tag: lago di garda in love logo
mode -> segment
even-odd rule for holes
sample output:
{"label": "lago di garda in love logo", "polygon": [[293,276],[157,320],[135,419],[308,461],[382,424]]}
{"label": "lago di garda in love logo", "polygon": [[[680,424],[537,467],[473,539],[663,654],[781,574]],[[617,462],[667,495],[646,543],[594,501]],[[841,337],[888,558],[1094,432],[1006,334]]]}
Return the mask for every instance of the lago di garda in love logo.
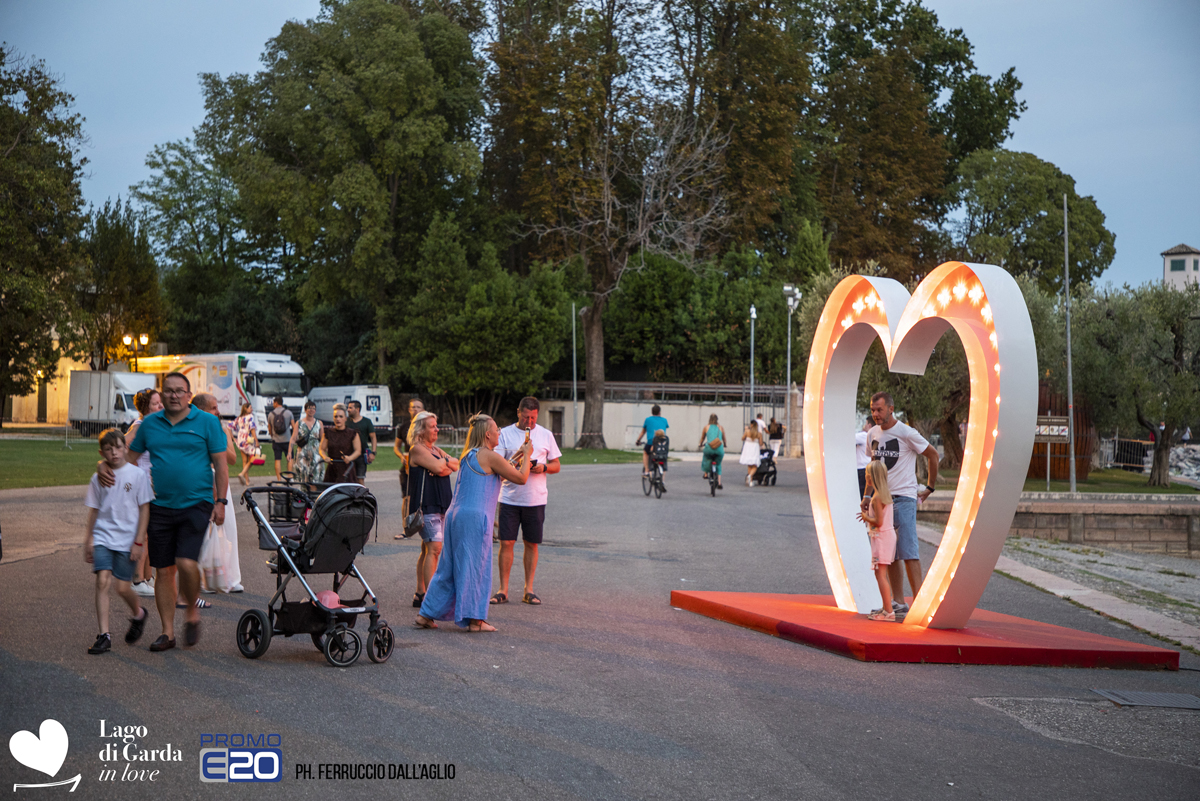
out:
{"label": "lago di garda in love logo", "polygon": [[968,362],[971,390],[963,463],[952,510],[939,548],[904,624],[932,628],[962,628],[970,618],[1000,555],[1019,500],[1033,443],[1037,406],[1037,358],[1033,330],[1021,290],[1010,274],[996,266],[948,262],[935,269],[918,285],[911,297],[900,283],[886,278],[851,276],[839,282],[827,300],[814,335],[804,390],[804,440],[810,497],[820,548],[836,603],[843,610],[856,612],[880,605],[880,595],[872,572],[869,541],[856,517],[859,507],[854,448],[858,385],[864,359],[875,340],[881,340],[891,372],[921,375],[938,340],[951,327],[961,340]]}
{"label": "lago di garda in love logo", "polygon": [[[47,719],[42,721],[37,736],[28,730],[21,730],[12,735],[9,741],[9,749],[13,758],[22,765],[52,778],[56,777],[66,758],[69,748],[69,738],[65,728],[57,720]],[[13,788],[14,792],[21,789],[48,788],[70,785],[70,792],[74,792],[83,777],[79,774],[69,779],[45,783],[14,783]]]}

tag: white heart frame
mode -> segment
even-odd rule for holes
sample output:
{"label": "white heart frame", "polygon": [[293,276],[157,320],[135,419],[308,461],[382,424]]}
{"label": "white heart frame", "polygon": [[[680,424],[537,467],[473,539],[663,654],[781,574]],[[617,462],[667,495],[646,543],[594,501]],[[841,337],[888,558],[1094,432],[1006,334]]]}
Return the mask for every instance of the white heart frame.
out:
{"label": "white heart frame", "polygon": [[990,578],[1007,537],[1025,479],[1035,432],[1037,407],[1037,358],[1032,326],[1021,290],[1010,274],[997,266],[947,262],[934,269],[910,296],[902,285],[892,279],[850,276],[840,282],[828,298],[814,336],[806,377],[803,419],[809,493],[820,547],[837,606],[854,613],[881,605],[864,524],[856,520],[859,504],[854,445],[858,385],[864,358],[876,338],[881,339],[892,372],[922,375],[935,345],[947,329],[953,327],[963,343],[969,367],[971,391],[963,464],[953,506],[940,546],[904,623],[929,628],[965,628]]}

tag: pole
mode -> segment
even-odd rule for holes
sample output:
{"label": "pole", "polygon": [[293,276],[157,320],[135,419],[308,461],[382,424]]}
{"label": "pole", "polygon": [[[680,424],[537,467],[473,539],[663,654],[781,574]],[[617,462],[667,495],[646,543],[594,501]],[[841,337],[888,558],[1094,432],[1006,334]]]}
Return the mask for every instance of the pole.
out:
{"label": "pole", "polygon": [[1068,427],[1069,491],[1074,494],[1077,490],[1076,479],[1074,411],[1073,406],[1073,386],[1070,309],[1069,252],[1067,194],[1063,193],[1064,228],[1064,290],[1065,302],[1068,412]]}
{"label": "pole", "polygon": [[792,409],[790,389],[791,379],[791,347],[792,343],[791,334],[792,313],[793,311],[792,305],[789,298],[789,308],[787,332],[788,339],[787,346],[787,371],[785,377],[786,431],[783,445],[785,454],[790,454],[787,445],[790,441],[792,428],[791,409]]}
{"label": "pole", "polygon": [[579,437],[579,424],[577,394],[577,356],[576,333],[576,305],[573,301],[572,306],[572,345],[573,349],[572,356],[573,378],[572,385],[574,438],[573,447],[577,444]]}
{"label": "pole", "polygon": [[755,354],[755,329],[756,309],[752,303],[750,316],[751,326],[750,392],[750,420],[751,424],[755,424],[755,401],[754,397],[755,381],[755,372],[754,368]]}

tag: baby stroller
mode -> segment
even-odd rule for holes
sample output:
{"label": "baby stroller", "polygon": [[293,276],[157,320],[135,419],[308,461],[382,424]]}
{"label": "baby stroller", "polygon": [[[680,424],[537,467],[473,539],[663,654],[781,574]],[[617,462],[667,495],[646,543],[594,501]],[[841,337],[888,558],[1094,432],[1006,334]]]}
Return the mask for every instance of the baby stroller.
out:
{"label": "baby stroller", "polygon": [[775,486],[777,477],[777,469],[774,456],[774,452],[769,448],[762,448],[760,451],[760,462],[754,476],[754,481],[761,486]]}
{"label": "baby stroller", "polygon": [[[260,549],[274,551],[275,559],[268,563],[276,578],[277,591],[264,610],[248,609],[239,620],[236,631],[237,646],[244,657],[255,659],[265,654],[273,635],[307,634],[333,667],[348,667],[358,660],[364,644],[354,629],[358,614],[366,613],[370,617],[365,650],[372,662],[381,663],[389,659],[394,647],[394,633],[385,620],[380,619],[377,598],[353,562],[365,544],[376,521],[377,503],[371,492],[359,484],[337,484],[327,487],[313,501],[311,493],[300,487],[276,483],[270,486],[250,488],[243,493],[243,502],[257,521]],[[352,575],[361,584],[364,592],[359,599],[344,599],[340,594],[343,586]],[[316,591],[304,576],[333,574],[332,590]],[[289,601],[285,591],[293,579],[298,580],[308,598]],[[259,493],[269,493],[270,520],[264,515],[254,496]],[[288,503],[275,496],[289,495]]]}

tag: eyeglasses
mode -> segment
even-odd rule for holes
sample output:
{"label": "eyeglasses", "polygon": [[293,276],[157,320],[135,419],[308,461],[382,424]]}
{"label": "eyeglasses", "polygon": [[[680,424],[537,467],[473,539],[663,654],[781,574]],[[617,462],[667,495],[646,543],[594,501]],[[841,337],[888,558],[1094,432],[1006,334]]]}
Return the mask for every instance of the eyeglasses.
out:
{"label": "eyeglasses", "polygon": [[182,396],[189,394],[190,390],[186,389],[182,389],[170,390],[165,389],[160,392],[166,396],[171,396],[175,397]]}

